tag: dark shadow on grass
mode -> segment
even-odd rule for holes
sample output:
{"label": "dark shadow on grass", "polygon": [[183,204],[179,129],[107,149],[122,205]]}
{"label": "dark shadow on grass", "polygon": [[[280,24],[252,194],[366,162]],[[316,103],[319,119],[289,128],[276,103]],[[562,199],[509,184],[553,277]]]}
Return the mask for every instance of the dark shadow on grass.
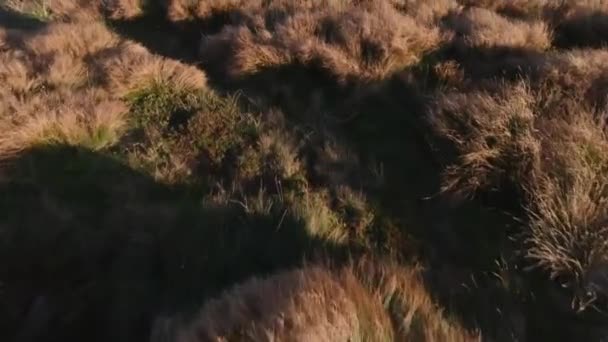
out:
{"label": "dark shadow on grass", "polygon": [[546,59],[545,52],[523,48],[505,47],[467,47],[456,43],[447,46],[438,52],[437,58],[444,60],[455,60],[463,70],[465,78],[470,83],[475,83],[486,80],[491,82],[497,80],[514,81],[537,75]]}
{"label": "dark shadow on grass", "polygon": [[0,27],[7,29],[16,29],[30,31],[35,31],[43,28],[47,25],[45,22],[33,17],[27,16],[21,13],[16,12],[9,9],[4,8],[0,5]]}
{"label": "dark shadow on grass", "polygon": [[140,43],[152,52],[162,56],[194,64],[196,64],[198,52],[198,46],[200,42],[202,31],[189,23],[183,23],[182,27],[170,22],[160,15],[148,15],[128,20],[107,20],[109,26],[119,34]]}
{"label": "dark shadow on grass", "polygon": [[555,32],[554,45],[559,48],[565,49],[570,48],[598,48],[605,47],[608,43],[608,14],[598,11],[575,16],[559,23],[555,28]]}
{"label": "dark shadow on grass", "polygon": [[278,205],[264,212],[251,212],[237,204],[205,204],[186,187],[161,185],[149,177],[131,169],[111,156],[67,146],[53,146],[29,151],[2,168],[3,176],[0,185],[0,278],[0,334],[1,340],[34,341],[147,341],[153,319],[159,315],[190,312],[200,307],[204,300],[225,288],[252,275],[264,275],[285,268],[297,266],[319,254],[347,257],[341,248],[310,237],[304,230],[304,223],[293,217]]}
{"label": "dark shadow on grass", "polygon": [[202,36],[218,33],[225,25],[243,16],[240,10],[234,9],[212,13],[209,17],[176,21],[170,21],[166,10],[160,6],[149,6],[140,17],[127,20],[106,19],[107,23],[119,34],[127,38],[139,42],[152,52],[169,58],[176,59],[193,64],[199,64],[200,59],[199,48]]}

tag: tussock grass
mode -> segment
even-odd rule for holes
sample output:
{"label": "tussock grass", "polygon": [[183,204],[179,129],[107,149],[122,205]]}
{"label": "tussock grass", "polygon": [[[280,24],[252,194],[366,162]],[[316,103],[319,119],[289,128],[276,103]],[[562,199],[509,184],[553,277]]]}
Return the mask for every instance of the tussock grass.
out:
{"label": "tussock grass", "polygon": [[[532,264],[542,269],[565,286],[574,288],[574,297],[580,296],[580,288],[589,287],[586,274],[594,271],[608,256],[605,246],[606,161],[600,152],[607,147],[605,113],[590,109],[584,98],[564,94],[554,85],[544,85],[537,92],[523,82],[512,86],[500,86],[496,92],[469,92],[441,96],[431,118],[441,135],[451,141],[456,151],[457,161],[446,169],[444,190],[467,195],[474,195],[483,192],[507,191],[516,188],[530,214],[530,231],[525,233],[528,244],[523,248]],[[596,288],[592,291],[594,299],[603,294],[603,289]]]}
{"label": "tussock grass", "polygon": [[551,32],[547,24],[542,21],[537,21],[529,22],[506,18],[497,13],[487,9],[479,8],[471,8],[449,18],[449,24],[456,34],[460,42],[468,48],[504,48],[523,49],[531,51],[542,51],[547,49],[551,46],[552,36]]}
{"label": "tussock grass", "polygon": [[2,93],[3,102],[0,123],[5,132],[0,143],[0,157],[4,158],[8,156],[37,144],[55,142],[89,146],[95,149],[111,146],[125,130],[127,107],[123,97],[136,89],[147,87],[155,83],[165,83],[179,92],[204,88],[206,83],[204,74],[199,69],[154,55],[141,46],[123,39],[107,28],[102,21],[77,18],[68,22],[52,22],[38,32],[30,34],[24,32],[3,30],[3,48],[0,52],[0,58],[3,62],[0,71],[0,78],[3,82]]}
{"label": "tussock grass", "polygon": [[434,1],[414,0],[392,0],[391,2],[397,9],[413,16],[422,23],[430,24],[442,19],[451,12],[458,11],[462,6],[455,0],[438,0]]}
{"label": "tussock grass", "polygon": [[311,266],[274,275],[265,279],[254,278],[234,287],[218,298],[207,302],[191,322],[177,329],[177,341],[220,340],[266,341],[283,340],[312,341],[382,341],[405,340],[436,341],[444,340],[457,341],[473,341],[478,339],[474,333],[470,333],[445,319],[421,285],[418,270],[405,268],[394,265],[361,261],[351,266],[334,270],[317,266]]}
{"label": "tussock grass", "polygon": [[[608,252],[605,241],[607,237],[606,223],[607,217],[606,205],[607,191],[606,172],[608,168],[608,161],[601,152],[608,146],[605,117],[599,119],[579,106],[566,111],[563,121],[553,121],[545,128],[546,140],[551,139],[551,143],[546,142],[546,159],[551,161],[531,186],[532,201],[530,205],[532,218],[529,241],[528,257],[534,261],[535,265],[546,270],[552,278],[573,289],[575,302],[574,309],[583,310],[598,298],[606,298],[606,283],[601,280],[606,269],[605,265]],[[554,135],[560,131],[559,138]]]}
{"label": "tussock grass", "polygon": [[481,91],[440,95],[436,110],[432,113],[431,120],[441,136],[447,138],[453,143],[458,155],[458,161],[446,170],[444,190],[453,190],[464,195],[470,195],[481,189],[488,189],[501,186],[506,180],[517,184],[524,181],[528,174],[538,167],[540,146],[538,139],[534,137],[536,114],[532,107],[535,99],[525,84],[521,83],[511,87],[501,88],[497,94]]}
{"label": "tussock grass", "polygon": [[[213,67],[224,71],[232,77],[241,77],[265,69],[294,64],[318,66],[342,80],[354,77],[367,80],[385,77],[398,70],[416,63],[422,54],[437,46],[442,39],[438,30],[419,25],[414,18],[400,13],[391,6],[381,2],[373,3],[363,2],[359,4],[346,4],[342,6],[317,7],[313,6],[309,9],[303,10],[293,6],[271,6],[262,8],[260,13],[254,11],[238,23],[226,27],[218,34],[205,37],[201,45],[201,56]],[[223,60],[226,51],[233,51],[229,60]],[[268,16],[267,22],[254,19]]]}

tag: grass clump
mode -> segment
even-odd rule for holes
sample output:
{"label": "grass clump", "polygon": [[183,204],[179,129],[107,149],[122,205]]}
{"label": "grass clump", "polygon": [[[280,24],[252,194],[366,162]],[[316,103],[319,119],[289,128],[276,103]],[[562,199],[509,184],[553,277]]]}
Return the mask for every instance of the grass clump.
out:
{"label": "grass clump", "polygon": [[[438,30],[418,25],[414,18],[400,13],[388,4],[363,2],[359,4],[352,3],[332,6],[313,6],[309,9],[299,11],[297,6],[279,5],[269,5],[249,14],[250,18],[228,26],[216,35],[212,35],[203,39],[200,51],[210,66],[237,78],[255,73],[260,70],[294,64],[301,65],[311,65],[326,70],[342,81],[350,78],[379,79],[417,62],[422,54],[434,48],[441,40]],[[227,62],[221,59],[222,51],[236,51]],[[268,17],[268,21],[264,22],[253,20],[256,16]]]}
{"label": "grass clump", "polygon": [[523,182],[527,175],[538,165],[539,143],[534,135],[536,115],[532,108],[533,97],[524,83],[504,88],[498,95],[485,92],[474,92],[449,95],[442,95],[438,101],[438,110],[431,115],[431,120],[438,130],[440,136],[447,138],[453,143],[458,155],[458,161],[447,169],[445,176],[444,190],[454,190],[464,195],[471,195],[480,190],[490,190],[497,187],[505,186],[505,182],[516,184]]}
{"label": "grass clump", "polygon": [[394,265],[362,261],[346,267],[336,269],[314,266],[283,272],[264,279],[254,278],[232,288],[216,299],[210,301],[188,323],[173,323],[177,340],[236,339],[247,341],[293,340],[304,341],[329,341],[340,340],[363,341],[421,340],[430,341],[448,339],[452,341],[477,341],[476,335],[448,322],[437,309],[419,284],[418,271],[414,269],[404,269]]}
{"label": "grass clump", "polygon": [[[0,72],[0,79],[5,82],[2,88],[3,103],[0,124],[5,133],[0,143],[0,159],[41,143],[58,143],[87,146],[93,149],[103,149],[115,144],[126,130],[126,104],[123,100],[126,92],[146,86],[152,82],[161,82],[183,92],[204,87],[205,79],[201,72],[175,61],[169,61],[151,53],[141,46],[124,40],[107,28],[102,21],[74,17],[72,21],[54,21],[38,32],[30,34],[16,30],[10,32],[11,38],[3,43],[8,47],[0,51],[0,57],[4,62]],[[115,60],[124,62],[116,65]]]}
{"label": "grass clump", "polygon": [[49,8],[49,0],[33,0],[29,1],[15,0],[5,0],[0,2],[0,6],[10,9],[14,11],[22,13],[30,17],[37,19],[41,21],[48,21],[52,19],[52,14]]}
{"label": "grass clump", "polygon": [[532,51],[542,51],[547,49],[551,46],[552,36],[547,24],[542,21],[529,22],[506,18],[490,10],[481,8],[471,8],[450,18],[449,21],[452,28],[463,44],[470,48],[502,48],[506,47],[516,49],[524,49]]}
{"label": "grass clump", "polygon": [[[555,125],[566,131],[560,135],[563,139],[559,144],[559,149],[554,146],[547,148],[551,154],[552,166],[547,165],[547,170],[541,174],[530,190],[534,201],[530,205],[532,219],[527,256],[539,267],[545,270],[551,278],[572,289],[574,295],[573,308],[581,311],[595,304],[595,300],[604,301],[606,297],[606,284],[603,279],[606,273],[606,260],[608,253],[605,242],[607,231],[605,225],[607,214],[605,203],[608,194],[606,186],[606,172],[608,168],[608,160],[600,151],[608,145],[605,122],[596,120],[590,115],[575,114],[569,111],[569,117]],[[547,129],[547,134],[559,128]]]}
{"label": "grass clump", "polygon": [[[527,242],[521,247],[528,260],[565,286],[573,289],[572,295],[579,303],[580,288],[589,287],[587,273],[597,274],[607,256],[605,245],[605,173],[608,165],[600,152],[606,144],[605,121],[585,103],[584,99],[565,95],[556,88],[547,89],[545,84],[537,93],[529,86],[520,83],[512,87],[500,87],[496,94],[483,93],[475,95],[469,93],[448,97],[441,97],[438,103],[440,109],[431,116],[441,135],[450,140],[456,150],[457,162],[446,169],[444,190],[471,195],[496,191],[506,197],[512,190],[529,212],[530,230],[524,233]],[[599,286],[595,275],[596,288],[591,292],[594,299],[603,295],[603,285]]]}

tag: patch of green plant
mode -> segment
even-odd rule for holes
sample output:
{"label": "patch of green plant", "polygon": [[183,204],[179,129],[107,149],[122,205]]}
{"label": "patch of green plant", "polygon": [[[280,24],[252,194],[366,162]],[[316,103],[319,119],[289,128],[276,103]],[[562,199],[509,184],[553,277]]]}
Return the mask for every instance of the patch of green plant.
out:
{"label": "patch of green plant", "polygon": [[[132,125],[132,138],[126,149],[128,158],[133,166],[138,165],[166,181],[173,182],[181,182],[198,177],[198,181],[206,184],[210,173],[225,171],[226,163],[238,164],[248,168],[255,168],[255,163],[243,163],[237,162],[241,156],[248,154],[255,160],[255,142],[258,137],[260,127],[254,115],[242,110],[239,105],[237,96],[223,97],[209,91],[176,91],[168,85],[160,84],[153,85],[130,94],[127,99],[131,105]],[[239,173],[256,172],[244,169]]]}
{"label": "patch of green plant", "polygon": [[126,96],[126,100],[130,103],[131,110],[134,126],[139,127],[150,125],[168,126],[171,115],[178,111],[193,112],[198,106],[200,93],[194,92],[189,92],[176,90],[168,84],[160,83],[153,83],[151,86],[137,90]]}

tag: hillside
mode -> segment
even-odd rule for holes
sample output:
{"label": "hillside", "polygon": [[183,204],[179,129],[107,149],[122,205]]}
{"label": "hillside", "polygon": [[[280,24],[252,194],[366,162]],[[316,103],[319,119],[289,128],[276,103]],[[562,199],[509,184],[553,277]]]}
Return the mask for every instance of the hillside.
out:
{"label": "hillside", "polygon": [[0,0],[0,341],[604,341],[608,331],[608,1],[589,0]]}

